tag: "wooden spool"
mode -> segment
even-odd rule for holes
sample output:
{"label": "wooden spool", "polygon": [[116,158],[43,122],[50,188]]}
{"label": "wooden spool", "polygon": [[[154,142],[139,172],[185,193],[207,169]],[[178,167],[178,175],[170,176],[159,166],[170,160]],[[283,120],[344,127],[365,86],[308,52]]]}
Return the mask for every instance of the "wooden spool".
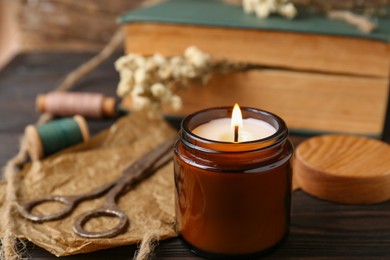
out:
{"label": "wooden spool", "polygon": [[367,204],[383,202],[390,199],[390,146],[380,141],[363,137],[344,135],[325,135],[309,139],[297,147],[296,152],[296,158],[294,168],[295,177],[301,188],[308,193],[319,198],[341,203],[354,204]]}
{"label": "wooden spool", "polygon": [[[81,108],[74,107],[69,110],[69,103],[61,104],[64,106],[62,111],[53,114],[59,116],[70,116],[78,114],[82,114],[83,110],[87,111],[87,114],[84,114],[83,116],[99,118],[102,117],[112,117],[117,114],[116,107],[116,102],[115,98],[111,97],[106,97],[102,95],[102,100],[101,107],[92,107],[92,111],[95,110],[91,115],[90,111],[91,109],[86,109],[86,104],[82,104]],[[88,96],[94,97],[99,96],[99,94],[93,93],[74,93],[64,92],[60,93],[54,92],[49,94],[42,94],[37,96],[36,101],[36,108],[39,113],[53,113],[53,111],[48,110],[46,102],[47,102],[47,99],[54,95],[61,95],[69,101],[69,98],[79,100],[83,103],[87,100]]]}
{"label": "wooden spool", "polygon": [[[44,146],[42,142],[41,136],[39,135],[37,127],[33,125],[28,125],[25,130],[25,135],[27,146],[27,152],[32,161],[41,160],[44,156]],[[88,125],[86,121],[82,116],[77,115],[72,118],[76,121],[76,122],[80,130],[80,131],[83,141],[85,141],[89,140],[89,135],[90,137]]]}

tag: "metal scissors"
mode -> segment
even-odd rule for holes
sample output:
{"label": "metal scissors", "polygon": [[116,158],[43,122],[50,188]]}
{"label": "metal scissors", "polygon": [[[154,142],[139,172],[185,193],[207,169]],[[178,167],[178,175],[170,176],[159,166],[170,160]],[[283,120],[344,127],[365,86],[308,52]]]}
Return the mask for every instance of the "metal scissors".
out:
{"label": "metal scissors", "polygon": [[[67,196],[55,195],[42,197],[31,201],[23,205],[19,210],[22,216],[27,219],[34,222],[42,222],[56,220],[63,218],[72,212],[80,202],[97,198],[107,193],[105,202],[102,207],[83,213],[77,217],[73,225],[73,231],[80,236],[88,238],[94,238],[113,237],[123,232],[128,223],[128,216],[117,206],[116,201],[120,195],[127,191],[137,183],[149,176],[172,159],[172,150],[174,142],[176,138],[171,138],[137,160],[126,169],[121,177],[111,183],[102,186],[87,193],[73,196]],[[84,226],[89,220],[101,216],[111,216],[119,218],[119,222],[116,227],[104,231],[98,232],[84,230]],[[49,215],[34,215],[32,212],[33,208],[45,202],[60,202],[65,206],[62,211]]]}

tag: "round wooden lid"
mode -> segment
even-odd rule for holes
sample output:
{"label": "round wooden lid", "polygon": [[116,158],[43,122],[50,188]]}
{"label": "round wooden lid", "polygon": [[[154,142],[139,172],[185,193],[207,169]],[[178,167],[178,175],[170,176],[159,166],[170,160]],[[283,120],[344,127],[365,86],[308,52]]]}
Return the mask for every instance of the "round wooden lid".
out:
{"label": "round wooden lid", "polygon": [[294,171],[295,177],[301,189],[314,196],[324,199],[341,203],[356,204],[366,204],[382,202],[390,199],[390,145],[377,140],[368,138],[349,135],[325,135],[311,138],[300,144],[296,150],[295,158]]}

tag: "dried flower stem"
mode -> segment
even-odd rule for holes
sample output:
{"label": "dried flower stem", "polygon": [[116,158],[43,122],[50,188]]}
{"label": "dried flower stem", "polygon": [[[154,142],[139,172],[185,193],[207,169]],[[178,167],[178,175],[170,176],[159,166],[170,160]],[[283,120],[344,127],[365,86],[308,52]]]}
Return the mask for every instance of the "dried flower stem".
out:
{"label": "dried flower stem", "polygon": [[319,12],[327,13],[334,10],[340,10],[349,11],[358,14],[369,16],[378,15],[380,16],[387,15],[386,9],[390,4],[390,0],[342,0],[344,1],[336,0],[291,0],[291,2],[298,7],[305,7],[317,9],[315,10]]}
{"label": "dried flower stem", "polygon": [[156,107],[158,111],[164,105],[170,106],[172,109],[177,110],[181,108],[181,99],[176,93],[181,89],[186,87],[189,81],[197,81],[206,82],[212,70],[212,62],[209,54],[205,53],[194,47],[188,47],[182,56],[164,57],[158,54],[151,56],[144,56],[133,54],[126,55],[118,59],[115,64],[116,68],[120,74],[121,78],[118,87],[117,92],[119,96],[131,96],[133,103],[135,109],[151,108]]}
{"label": "dried flower stem", "polygon": [[158,54],[151,56],[143,56],[132,54],[125,55],[117,60],[115,64],[121,78],[117,90],[118,95],[122,97],[130,97],[133,104],[133,109],[138,110],[146,110],[149,114],[153,115],[161,113],[163,106],[168,106],[175,110],[179,110],[183,104],[178,94],[179,91],[188,87],[189,82],[207,83],[209,79],[213,74],[222,73],[243,72],[255,69],[274,69],[276,68],[263,65],[247,63],[232,62],[227,60],[220,60],[216,61],[211,59],[210,55],[201,51],[195,47],[188,47],[182,56],[164,57]]}
{"label": "dried flower stem", "polygon": [[369,18],[372,16],[383,16],[387,15],[387,8],[390,4],[390,0],[348,0],[344,1],[330,0],[293,0],[289,1],[285,0],[242,0],[243,9],[247,13],[253,13],[260,18],[266,18],[270,15],[276,13],[289,19],[291,19],[295,17],[297,13],[296,7],[307,8],[313,11],[324,13],[331,19],[335,19],[343,21],[356,27],[361,31],[367,33],[371,32],[376,28],[376,24]]}
{"label": "dried flower stem", "polygon": [[118,59],[115,64],[118,71],[121,77],[117,91],[118,95],[122,97],[127,96],[131,97],[133,104],[133,108],[137,110],[146,109],[150,111],[158,112],[162,110],[162,106],[168,106],[175,110],[181,109],[182,103],[181,99],[177,94],[179,91],[188,87],[190,81],[205,84],[214,73],[225,73],[243,71],[259,67],[258,65],[225,61],[213,61],[209,54],[205,53],[194,47],[187,48],[182,56],[164,57],[158,54],[146,57],[134,54],[129,54]]}
{"label": "dried flower stem", "polygon": [[366,33],[370,33],[371,32],[376,28],[376,24],[370,20],[366,17],[356,14],[353,13],[349,11],[338,11],[335,10],[327,12],[327,16],[331,19],[340,20],[352,25],[356,27],[361,31]]}
{"label": "dried flower stem", "polygon": [[[250,63],[234,62],[226,60],[212,60],[209,54],[205,53],[194,47],[188,47],[183,56],[164,57],[158,54],[144,57],[139,55],[131,54],[119,58],[116,63],[116,67],[121,76],[117,91],[118,95],[122,97],[130,97],[133,102],[133,109],[139,110],[144,109],[150,114],[161,114],[163,106],[167,105],[176,110],[181,109],[182,101],[178,94],[179,91],[188,87],[190,82],[199,82],[205,84],[213,74],[220,73],[228,73],[243,72],[251,70],[282,70],[309,73],[319,73],[319,71],[312,69],[306,69],[292,68],[280,66],[272,66]],[[329,72],[329,74],[336,75],[350,75],[347,73],[341,73]],[[322,75],[328,72],[321,71]]]}

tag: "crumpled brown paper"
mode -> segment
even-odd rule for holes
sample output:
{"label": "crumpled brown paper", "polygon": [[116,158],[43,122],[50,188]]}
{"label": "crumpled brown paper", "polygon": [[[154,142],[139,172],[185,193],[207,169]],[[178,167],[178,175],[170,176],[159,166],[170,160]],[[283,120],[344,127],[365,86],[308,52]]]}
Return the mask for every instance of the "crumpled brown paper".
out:
{"label": "crumpled brown paper", "polygon": [[[120,119],[109,130],[99,134],[87,142],[40,161],[28,165],[21,174],[21,181],[19,191],[19,199],[22,204],[32,199],[47,195],[75,195],[84,193],[114,180],[120,176],[125,168],[135,160],[162,142],[167,138],[176,134],[166,123],[158,119],[152,120],[148,119],[142,114],[134,114]],[[72,225],[75,217],[84,212],[102,206],[104,198],[97,199],[80,203],[74,211],[67,217],[61,220],[37,224],[24,219],[17,212],[15,217],[18,237],[25,238],[37,245],[44,248],[57,256],[62,256],[80,253],[84,253],[118,246],[139,243],[147,232],[153,231],[162,239],[176,236],[174,229],[174,201],[173,164],[171,162],[156,173],[138,185],[120,198],[118,202],[120,208],[127,213],[130,222],[127,232],[113,238],[93,239],[81,238],[72,231]],[[102,217],[88,221],[86,229],[96,231],[111,228],[115,225],[116,218]],[[52,211],[59,208],[61,204],[53,203],[47,203],[37,208],[37,212]],[[0,206],[4,200],[5,186],[3,182],[0,186]]]}

